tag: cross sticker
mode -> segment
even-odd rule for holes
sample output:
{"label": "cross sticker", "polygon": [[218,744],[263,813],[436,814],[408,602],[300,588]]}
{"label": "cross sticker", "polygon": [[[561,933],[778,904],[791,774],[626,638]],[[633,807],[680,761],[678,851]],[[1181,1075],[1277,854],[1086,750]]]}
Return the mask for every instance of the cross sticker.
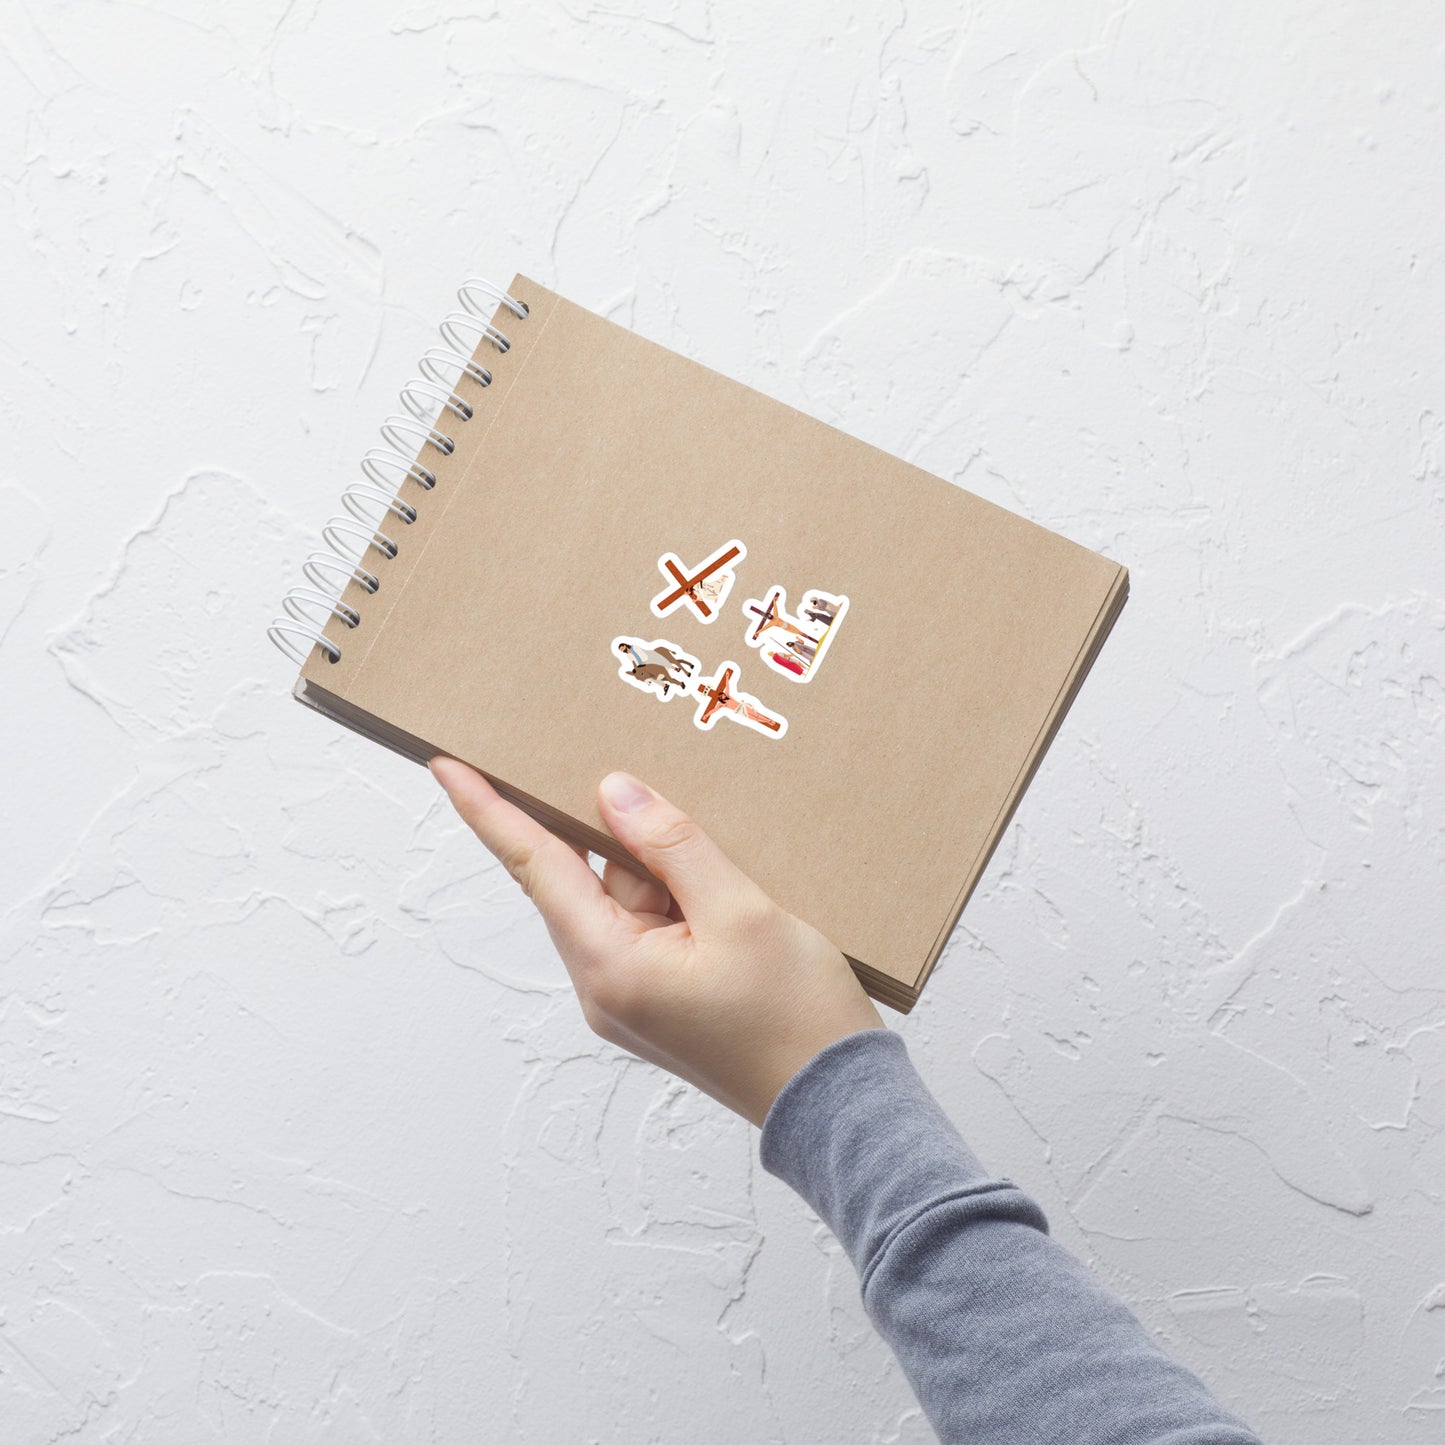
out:
{"label": "cross sticker", "polygon": [[734,539],[718,549],[694,569],[685,568],[675,553],[666,553],[659,559],[659,568],[669,580],[669,585],[652,599],[650,609],[655,616],[664,618],[686,602],[704,624],[713,621],[725,601],[735,577],[727,564],[741,561],[746,555],[746,549],[741,541]]}
{"label": "cross sticker", "polygon": [[740,680],[740,670],[735,662],[725,661],[713,678],[697,680],[694,690],[701,700],[694,721],[701,730],[710,731],[718,716],[726,716],[767,736],[780,737],[787,731],[787,719],[762,709],[757,699],[730,686],[735,676]]}
{"label": "cross sticker", "polygon": [[772,670],[797,682],[806,683],[816,673],[828,648],[838,631],[848,607],[849,598],[815,589],[804,591],[797,617],[786,612],[787,594],[783,587],[774,585],[763,600],[748,599],[742,608],[749,619],[745,640],[749,646],[759,649],[765,664]]}

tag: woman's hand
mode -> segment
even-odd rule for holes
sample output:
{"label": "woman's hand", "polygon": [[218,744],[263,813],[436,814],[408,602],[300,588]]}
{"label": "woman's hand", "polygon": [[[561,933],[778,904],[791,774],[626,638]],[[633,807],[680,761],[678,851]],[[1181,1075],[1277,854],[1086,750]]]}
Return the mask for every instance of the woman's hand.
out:
{"label": "woman's hand", "polygon": [[858,1030],[883,1027],[882,1020],[839,950],[811,926],[782,910],[728,859],[697,823],[630,775],[612,772],[599,785],[599,809],[615,836],[661,883],[641,878],[609,861],[600,880],[581,849],[568,845],[500,796],[478,772],[454,759],[439,757],[429,765],[459,813],[534,902],[571,977],[586,1021],[597,1034],[693,1084],[760,1127],[776,1094],[798,1069],[831,1041]]}

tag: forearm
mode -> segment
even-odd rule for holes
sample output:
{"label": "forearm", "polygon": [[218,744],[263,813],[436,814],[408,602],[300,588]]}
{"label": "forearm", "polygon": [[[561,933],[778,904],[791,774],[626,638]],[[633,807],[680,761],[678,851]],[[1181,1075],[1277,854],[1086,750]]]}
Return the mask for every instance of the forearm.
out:
{"label": "forearm", "polygon": [[899,1034],[869,1029],[832,1043],[790,1080],[767,1115],[761,1142],[762,1165],[797,1189],[838,1237],[858,1269],[865,1309],[897,1356],[934,1428],[945,1442],[1070,1442],[1079,1445],[1258,1445],[1257,1437],[1224,1412],[1195,1376],[1160,1352],[1128,1309],[1046,1233],[1047,1223],[1035,1203],[1009,1181],[990,1177],[953,1128],[917,1074]]}

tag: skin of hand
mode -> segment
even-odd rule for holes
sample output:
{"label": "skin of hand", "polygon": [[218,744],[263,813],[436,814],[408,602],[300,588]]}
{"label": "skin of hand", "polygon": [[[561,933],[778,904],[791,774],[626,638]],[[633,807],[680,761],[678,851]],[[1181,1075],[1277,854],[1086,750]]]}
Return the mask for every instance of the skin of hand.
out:
{"label": "skin of hand", "polygon": [[885,1024],[840,951],[819,932],[776,904],[732,862],[696,822],[633,776],[611,772],[599,785],[599,811],[616,837],[655,877],[647,880],[609,860],[600,879],[589,865],[586,851],[555,836],[498,794],[483,776],[458,760],[438,756],[429,766],[459,814],[515,879],[540,912],[575,988],[586,1021],[596,1034],[694,1085],[759,1127],[778,1092],[800,1067],[834,1039]]}

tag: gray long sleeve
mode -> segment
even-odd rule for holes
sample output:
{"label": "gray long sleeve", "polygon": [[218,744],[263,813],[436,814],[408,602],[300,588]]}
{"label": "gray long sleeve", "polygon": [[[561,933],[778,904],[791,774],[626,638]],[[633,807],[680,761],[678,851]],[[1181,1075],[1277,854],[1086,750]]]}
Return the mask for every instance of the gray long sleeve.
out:
{"label": "gray long sleeve", "polygon": [[1259,1445],[1257,1436],[1224,1411],[1192,1373],[1159,1351],[1132,1313],[1069,1252],[1050,1238],[1040,1208],[1009,1180],[989,1177],[918,1076],[900,1034],[874,1028],[837,1040],[800,1069],[777,1096],[764,1122],[760,1148],[763,1167],[792,1186],[835,1234],[858,1270],[865,1309],[899,1361],[940,1440],[975,1445],[1139,1445]]}

